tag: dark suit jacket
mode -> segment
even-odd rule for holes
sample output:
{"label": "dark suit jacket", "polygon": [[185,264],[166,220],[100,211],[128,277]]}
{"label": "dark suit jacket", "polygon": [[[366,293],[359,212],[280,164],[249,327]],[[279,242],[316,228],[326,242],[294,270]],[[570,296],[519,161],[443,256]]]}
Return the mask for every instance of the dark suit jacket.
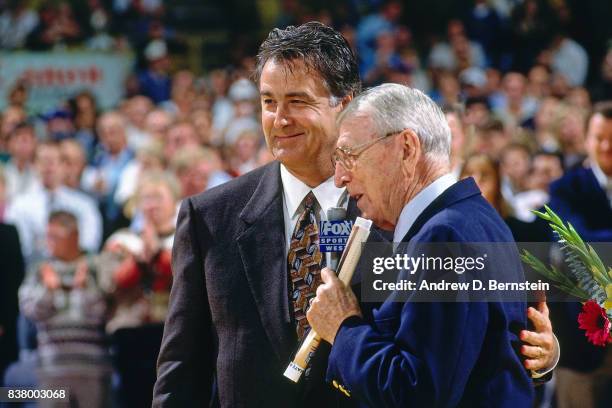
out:
{"label": "dark suit jacket", "polygon": [[597,241],[606,242],[612,242],[612,209],[606,193],[599,184],[590,167],[580,166],[568,172],[561,178],[550,185],[550,207],[564,220],[571,223],[584,240],[593,242]]}
{"label": "dark suit jacket", "polygon": [[[337,335],[329,358],[328,379],[337,383],[365,406],[376,407],[449,407],[453,406],[484,407],[531,407],[533,390],[528,373],[523,367],[515,349],[519,343],[518,332],[526,323],[526,306],[524,302],[420,303],[387,301],[373,312],[374,324],[369,323],[358,317],[351,317],[343,323]],[[473,179],[469,178],[452,186],[427,207],[404,238],[403,242],[513,242],[511,233],[500,217],[482,196]],[[509,251],[504,259],[488,268],[506,268],[505,273],[521,281],[522,271],[517,251]]]}
{"label": "dark suit jacket", "polygon": [[16,228],[12,225],[0,223],[0,325],[3,331],[0,335],[0,384],[2,381],[2,373],[9,363],[17,359],[18,354],[17,339],[18,289],[24,277],[24,263],[21,251],[18,234]]}
{"label": "dark suit jacket", "polygon": [[[158,364],[158,378],[154,388],[154,406],[187,407],[191,406],[256,407],[296,407],[308,405],[322,408],[339,406],[351,401],[323,381],[327,365],[325,353],[318,353],[310,380],[296,386],[282,375],[298,345],[289,301],[284,229],[282,189],[279,164],[274,162],[225,184],[183,201],[179,214],[173,252],[174,281]],[[354,218],[358,209],[351,200],[347,216]]]}

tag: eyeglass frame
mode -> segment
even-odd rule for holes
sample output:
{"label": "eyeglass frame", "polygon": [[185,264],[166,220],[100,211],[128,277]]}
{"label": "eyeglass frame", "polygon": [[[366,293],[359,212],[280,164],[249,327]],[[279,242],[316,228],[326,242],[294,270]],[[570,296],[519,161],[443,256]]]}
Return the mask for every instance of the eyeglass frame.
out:
{"label": "eyeglass frame", "polygon": [[[352,147],[336,147],[332,155],[331,159],[333,167],[335,168],[337,163],[339,163],[343,166],[345,170],[350,171],[354,168],[357,160],[363,153],[378,142],[394,135],[402,133],[405,129],[393,131],[375,139]],[[337,158],[340,157],[353,159],[350,165],[345,160]],[[361,149],[358,153],[353,151]]]}

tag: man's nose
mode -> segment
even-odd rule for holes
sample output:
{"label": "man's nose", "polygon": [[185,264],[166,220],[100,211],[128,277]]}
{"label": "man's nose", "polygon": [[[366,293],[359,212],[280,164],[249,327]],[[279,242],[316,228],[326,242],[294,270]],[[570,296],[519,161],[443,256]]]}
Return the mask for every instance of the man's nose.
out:
{"label": "man's nose", "polygon": [[339,188],[344,187],[349,183],[351,178],[350,176],[350,172],[346,170],[344,166],[341,163],[337,162],[335,166],[335,170],[334,179],[335,185]]}
{"label": "man's nose", "polygon": [[276,111],[274,121],[274,127],[277,128],[281,128],[289,125],[291,122],[290,116],[286,108],[280,104],[279,104]]}

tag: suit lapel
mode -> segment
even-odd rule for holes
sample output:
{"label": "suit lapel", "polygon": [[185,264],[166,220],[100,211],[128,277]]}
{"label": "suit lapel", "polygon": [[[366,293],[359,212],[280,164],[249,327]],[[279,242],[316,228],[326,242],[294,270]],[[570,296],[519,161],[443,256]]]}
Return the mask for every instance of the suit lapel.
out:
{"label": "suit lapel", "polygon": [[480,190],[472,177],[464,179],[454,184],[446,190],[431,203],[417,218],[407,233],[402,240],[402,242],[408,242],[411,238],[415,236],[427,221],[439,212],[457,202],[470,197],[481,194]]}
{"label": "suit lapel", "polygon": [[249,285],[260,315],[261,322],[276,353],[281,360],[289,358],[289,354],[295,345],[295,336],[291,328],[290,321],[287,269],[286,264],[282,188],[281,184],[279,163],[274,162],[263,175],[253,195],[241,213],[240,218],[247,224],[247,228],[237,239],[237,243]]}

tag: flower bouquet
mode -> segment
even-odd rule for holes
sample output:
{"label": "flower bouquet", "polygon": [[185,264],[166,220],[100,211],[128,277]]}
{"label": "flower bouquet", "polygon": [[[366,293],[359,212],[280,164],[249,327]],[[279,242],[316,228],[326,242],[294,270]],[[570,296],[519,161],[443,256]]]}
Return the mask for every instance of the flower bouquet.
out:
{"label": "flower bouquet", "polygon": [[612,314],[612,268],[607,269],[593,248],[585,243],[570,223],[565,224],[549,207],[545,206],[545,212],[533,211],[537,216],[547,221],[557,237],[567,266],[567,270],[562,271],[554,266],[547,266],[537,258],[525,249],[521,255],[522,260],[536,271],[552,281],[554,285],[563,291],[583,301],[583,308],[578,317],[579,328],[586,331],[585,335],[592,344],[602,347],[612,342],[611,326]]}

